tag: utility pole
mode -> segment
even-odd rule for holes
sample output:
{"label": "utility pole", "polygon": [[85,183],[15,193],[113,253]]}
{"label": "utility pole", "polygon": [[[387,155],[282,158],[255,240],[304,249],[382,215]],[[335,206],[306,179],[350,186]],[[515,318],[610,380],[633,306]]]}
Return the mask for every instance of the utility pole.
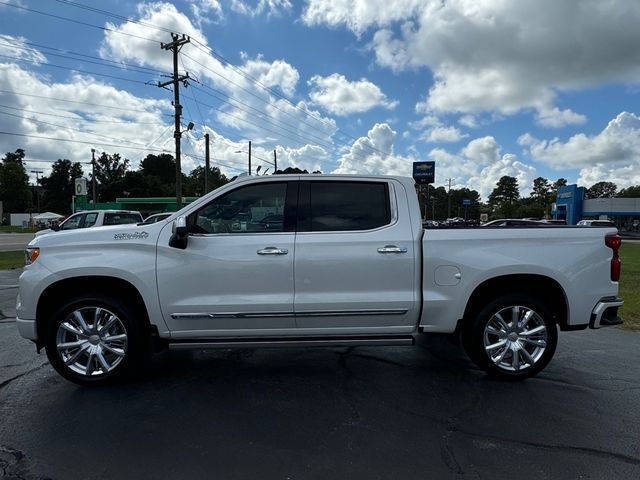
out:
{"label": "utility pole", "polygon": [[171,33],[173,41],[166,44],[161,42],[161,48],[168,51],[171,50],[173,54],[173,80],[157,84],[163,88],[173,83],[175,118],[175,129],[174,133],[176,157],[176,204],[178,211],[182,206],[182,188],[181,165],[181,127],[180,120],[182,112],[182,108],[179,97],[179,86],[180,82],[184,82],[185,87],[189,78],[188,73],[184,76],[180,76],[178,70],[178,54],[183,44],[190,43],[190,38],[183,33],[181,39],[178,34]]}
{"label": "utility pole", "polygon": [[204,188],[204,194],[206,195],[209,191],[209,184],[208,180],[210,164],[210,152],[209,135],[207,132],[205,135],[205,165]]}
{"label": "utility pole", "polygon": [[251,160],[252,144],[252,143],[253,142],[249,141],[248,150],[248,172],[250,176],[252,172]]}
{"label": "utility pole", "polygon": [[274,156],[274,175],[277,171],[277,155],[276,150],[275,148],[273,152]]}
{"label": "utility pole", "polygon": [[450,178],[446,181],[448,181],[448,211],[447,218],[451,218],[451,196],[450,198],[451,182],[455,179]]}
{"label": "utility pole", "polygon": [[39,174],[43,173],[43,171],[41,170],[32,170],[29,172],[37,174],[36,175],[36,184],[35,189],[37,201],[37,205],[38,213],[40,213],[40,203],[38,187],[39,181]]}
{"label": "utility pole", "polygon": [[97,185],[95,173],[95,149],[91,148],[92,158],[92,190],[93,206],[94,210],[96,208],[97,198]]}

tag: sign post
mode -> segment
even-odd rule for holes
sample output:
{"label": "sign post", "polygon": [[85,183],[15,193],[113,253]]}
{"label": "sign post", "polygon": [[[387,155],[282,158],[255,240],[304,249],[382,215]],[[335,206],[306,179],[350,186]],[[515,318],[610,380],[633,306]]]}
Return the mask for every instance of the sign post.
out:
{"label": "sign post", "polygon": [[421,190],[423,185],[427,185],[426,190],[424,210],[424,220],[426,220],[428,215],[429,191],[429,184],[434,183],[435,175],[435,161],[428,161],[424,162],[413,162],[413,177],[415,181],[420,187]]}

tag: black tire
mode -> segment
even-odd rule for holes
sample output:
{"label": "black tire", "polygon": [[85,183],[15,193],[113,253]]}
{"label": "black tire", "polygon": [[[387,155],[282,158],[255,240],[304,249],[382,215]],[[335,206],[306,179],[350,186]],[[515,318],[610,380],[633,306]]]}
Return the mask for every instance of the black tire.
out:
{"label": "black tire", "polygon": [[[137,371],[148,351],[149,338],[144,320],[132,309],[116,298],[100,294],[88,294],[71,299],[58,309],[45,329],[45,347],[48,359],[56,371],[66,379],[78,384],[88,386],[104,385],[127,377]],[[83,320],[78,319],[78,312]]]}
{"label": "black tire", "polygon": [[497,298],[485,306],[462,330],[462,343],[469,357],[477,366],[496,378],[515,381],[534,376],[548,365],[556,350],[558,335],[557,326],[549,310],[535,298],[525,294],[509,294]]}

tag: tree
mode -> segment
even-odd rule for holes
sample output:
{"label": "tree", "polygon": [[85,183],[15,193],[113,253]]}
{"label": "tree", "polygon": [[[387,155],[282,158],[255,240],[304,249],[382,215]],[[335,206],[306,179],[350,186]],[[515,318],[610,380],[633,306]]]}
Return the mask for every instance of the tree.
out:
{"label": "tree", "polygon": [[595,184],[587,190],[587,198],[607,198],[614,197],[617,191],[617,187],[615,183],[611,182],[602,181]]}
{"label": "tree", "polygon": [[71,213],[71,199],[75,192],[75,178],[83,177],[83,171],[80,163],[73,163],[66,159],[58,159],[52,166],[52,173],[47,177],[41,178],[39,183],[44,188],[43,209],[49,211],[62,214],[67,214]]}
{"label": "tree", "polygon": [[100,201],[114,201],[117,197],[122,195],[124,190],[124,178],[130,161],[126,158],[122,159],[120,154],[116,153],[112,155],[103,152],[100,157],[96,160],[95,173],[96,180],[101,184],[98,190]]}
{"label": "tree", "polygon": [[18,213],[25,212],[32,207],[32,194],[28,183],[29,179],[23,163],[25,157],[25,153],[23,149],[17,149],[14,153],[8,152],[3,159],[0,165],[0,199],[3,203],[3,210],[7,213]]}
{"label": "tree", "polygon": [[287,168],[283,170],[279,170],[275,171],[275,174],[307,174],[309,173],[306,169],[304,170],[299,169],[301,168],[295,167],[287,167]]}
{"label": "tree", "polygon": [[567,179],[560,177],[553,185],[553,189],[556,190],[560,187],[562,186],[566,186],[568,182]]}
{"label": "tree", "polygon": [[[199,196],[208,193],[204,191],[204,186],[205,166],[199,166],[190,172],[190,173],[185,184],[185,192],[191,196]],[[209,191],[213,190],[229,182],[226,176],[216,167],[209,167],[208,182]]]}
{"label": "tree", "polygon": [[628,198],[640,198],[640,185],[636,185],[638,186],[632,186],[621,190],[617,195],[617,197]]}
{"label": "tree", "polygon": [[536,203],[546,209],[550,198],[552,186],[547,179],[542,177],[539,177],[533,180],[533,190],[530,195]]}
{"label": "tree", "polygon": [[489,196],[489,200],[488,202],[491,207],[494,214],[501,218],[509,218],[514,216],[517,207],[516,203],[519,198],[519,190],[517,178],[509,176],[504,176],[496,183],[496,187]]}
{"label": "tree", "polygon": [[155,177],[163,184],[170,184],[175,185],[176,175],[176,163],[174,158],[171,154],[164,154],[157,155],[151,154],[147,155],[140,165],[140,171],[146,176],[151,176]]}

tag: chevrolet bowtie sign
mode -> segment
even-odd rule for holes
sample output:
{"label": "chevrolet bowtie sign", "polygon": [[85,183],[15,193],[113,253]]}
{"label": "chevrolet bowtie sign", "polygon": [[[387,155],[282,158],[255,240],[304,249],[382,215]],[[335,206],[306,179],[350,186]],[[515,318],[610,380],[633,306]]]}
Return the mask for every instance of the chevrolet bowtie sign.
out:
{"label": "chevrolet bowtie sign", "polygon": [[429,161],[425,162],[413,162],[413,177],[417,184],[427,184],[434,183],[435,171],[435,161]]}

